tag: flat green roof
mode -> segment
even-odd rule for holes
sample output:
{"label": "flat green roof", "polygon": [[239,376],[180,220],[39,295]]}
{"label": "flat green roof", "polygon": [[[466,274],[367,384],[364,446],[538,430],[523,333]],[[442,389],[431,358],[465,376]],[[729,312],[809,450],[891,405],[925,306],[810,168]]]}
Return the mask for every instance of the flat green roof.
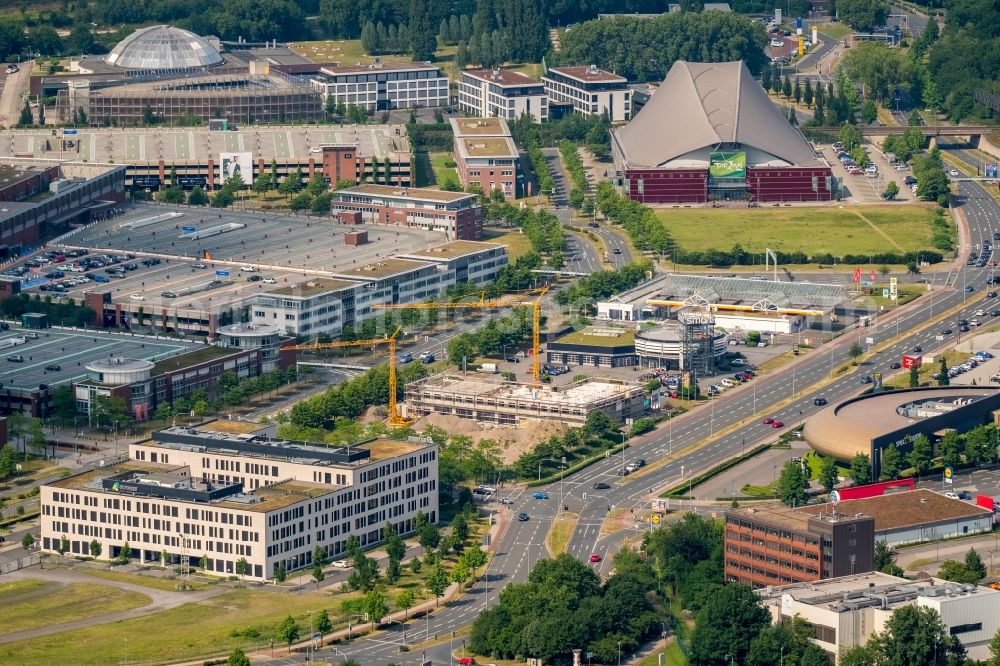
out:
{"label": "flat green roof", "polygon": [[192,351],[157,361],[151,372],[151,376],[156,376],[183,368],[196,365],[209,361],[226,357],[246,350],[207,345]]}
{"label": "flat green roof", "polygon": [[598,332],[592,328],[587,328],[580,331],[574,331],[555,340],[556,343],[594,346],[601,347],[617,347],[634,344],[634,331],[622,329],[616,331],[615,335],[607,334],[612,329],[602,329]]}

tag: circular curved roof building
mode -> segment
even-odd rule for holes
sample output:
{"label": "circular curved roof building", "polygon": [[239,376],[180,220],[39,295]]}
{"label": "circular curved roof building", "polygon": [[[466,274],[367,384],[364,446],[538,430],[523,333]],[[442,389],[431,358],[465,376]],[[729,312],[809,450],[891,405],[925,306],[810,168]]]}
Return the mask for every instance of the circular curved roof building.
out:
{"label": "circular curved roof building", "polygon": [[858,453],[869,454],[878,478],[880,457],[875,454],[890,445],[906,447],[911,438],[922,434],[934,439],[936,435],[950,429],[962,432],[993,421],[994,412],[1000,408],[1000,391],[994,388],[979,386],[947,386],[891,391],[858,396],[829,406],[807,420],[802,434],[811,447],[819,453],[847,462]]}
{"label": "circular curved roof building", "polygon": [[138,30],[117,44],[104,60],[109,64],[123,69],[146,70],[174,70],[203,68],[219,64],[224,61],[218,50],[204,38],[186,30],[166,25],[157,25]]}

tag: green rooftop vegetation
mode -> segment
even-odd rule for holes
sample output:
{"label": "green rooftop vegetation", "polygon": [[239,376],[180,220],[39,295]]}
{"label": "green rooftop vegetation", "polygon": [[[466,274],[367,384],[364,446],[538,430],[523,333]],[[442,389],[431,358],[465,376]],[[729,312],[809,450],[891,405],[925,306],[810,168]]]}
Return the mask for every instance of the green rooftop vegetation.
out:
{"label": "green rooftop vegetation", "polygon": [[[575,331],[557,339],[557,343],[565,344],[584,345],[600,347],[619,347],[634,344],[634,332],[630,330],[600,329],[589,328],[579,331]],[[617,334],[610,334],[613,330]]]}

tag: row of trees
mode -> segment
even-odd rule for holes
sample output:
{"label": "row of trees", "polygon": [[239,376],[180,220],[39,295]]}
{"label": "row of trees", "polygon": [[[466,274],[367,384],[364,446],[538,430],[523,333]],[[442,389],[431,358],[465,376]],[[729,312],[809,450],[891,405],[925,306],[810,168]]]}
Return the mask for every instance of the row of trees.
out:
{"label": "row of trees", "polygon": [[563,163],[569,175],[572,186],[568,196],[569,206],[579,209],[583,207],[586,196],[589,189],[589,185],[583,163],[576,145],[570,141],[565,139],[559,142],[559,148]]}
{"label": "row of trees", "polygon": [[449,362],[461,368],[464,363],[471,363],[477,356],[497,356],[507,350],[515,350],[531,339],[533,326],[529,307],[516,309],[511,315],[499,318],[491,318],[484,327],[474,332],[463,333],[452,338],[446,346]]}
{"label": "row of trees", "polygon": [[650,19],[629,17],[588,21],[575,26],[560,38],[560,51],[555,55],[559,64],[592,63],[610,71],[614,71],[632,81],[660,81],[675,61],[718,62],[744,60],[752,73],[760,73],[766,62],[764,47],[767,43],[763,24],[751,22],[750,18],[735,13],[713,12],[697,13],[684,12],[668,14]]}
{"label": "row of trees", "polygon": [[22,293],[6,297],[0,300],[0,314],[7,319],[18,319],[27,312],[40,312],[45,314],[51,324],[75,326],[81,328],[95,324],[97,313],[87,305],[77,303],[72,299],[67,299],[63,302],[53,302],[51,295],[47,294],[43,297],[39,291],[32,294]]}
{"label": "row of trees", "polygon": [[[356,418],[370,407],[387,404],[389,395],[388,366],[383,364],[343,383],[329,388],[323,393],[294,404],[289,414],[289,422],[297,427],[327,429],[333,428],[338,417]],[[407,383],[426,376],[427,372],[426,368],[421,362],[401,366],[397,372],[397,398],[402,399],[403,386]]]}
{"label": "row of trees", "polygon": [[579,279],[573,284],[556,294],[556,301],[561,304],[582,303],[592,304],[595,300],[631,289],[639,284],[647,278],[647,274],[655,269],[651,260],[642,260],[637,262],[624,265],[614,270],[596,272]]}

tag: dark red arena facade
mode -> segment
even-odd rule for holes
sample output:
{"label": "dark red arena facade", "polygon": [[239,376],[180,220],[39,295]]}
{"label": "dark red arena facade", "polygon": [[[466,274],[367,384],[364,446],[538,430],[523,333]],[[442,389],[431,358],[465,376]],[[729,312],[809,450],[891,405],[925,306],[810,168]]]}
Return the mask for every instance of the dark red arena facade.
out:
{"label": "dark red arena facade", "polygon": [[824,202],[835,198],[838,186],[831,169],[773,103],[742,62],[720,63],[695,63],[676,61],[659,89],[630,123],[612,130],[612,148],[615,164],[615,180],[627,197],[645,204],[697,204],[715,201],[778,202]]}

